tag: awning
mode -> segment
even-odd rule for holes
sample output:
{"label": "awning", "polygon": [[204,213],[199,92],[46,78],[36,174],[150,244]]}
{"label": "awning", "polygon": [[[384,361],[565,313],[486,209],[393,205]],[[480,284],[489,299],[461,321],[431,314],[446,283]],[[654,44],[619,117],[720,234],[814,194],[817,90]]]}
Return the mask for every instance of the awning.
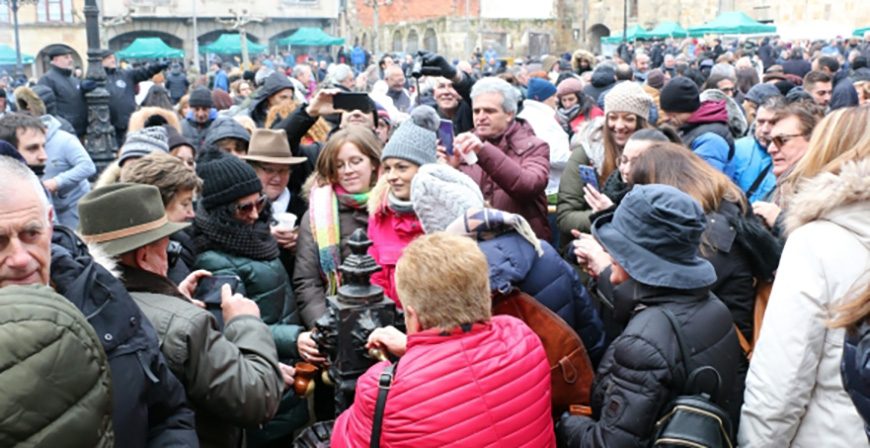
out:
{"label": "awning", "polygon": [[650,38],[657,38],[661,39],[670,38],[683,38],[688,36],[688,31],[682,27],[678,22],[665,22],[660,24],[652,30],[645,34]]}
{"label": "awning", "polygon": [[295,33],[290,36],[284,38],[277,41],[277,45],[310,46],[323,46],[340,45],[345,43],[345,39],[331,36],[319,28],[307,28],[303,27],[298,29]]}
{"label": "awning", "polygon": [[[647,31],[639,25],[634,26],[629,28],[626,33],[626,40],[631,41],[641,39],[647,39],[648,37]],[[603,37],[601,40],[602,43],[620,43],[623,38],[623,34],[622,30],[617,32],[613,33],[608,37]]]}
{"label": "awning", "polygon": [[[13,66],[17,64],[16,52],[12,47],[5,45],[0,45],[0,65],[5,66]],[[22,64],[32,64],[35,60],[33,56],[29,55],[21,54]]]}
{"label": "awning", "polygon": [[702,36],[707,34],[724,35],[758,34],[769,33],[774,33],[778,30],[776,26],[763,24],[752,19],[741,11],[730,11],[721,13],[718,17],[703,25],[696,27],[689,27],[689,34],[692,36]]}
{"label": "awning", "polygon": [[854,30],[853,35],[859,37],[863,37],[866,32],[870,32],[870,27],[863,27],[865,28],[861,28]]}
{"label": "awning", "polygon": [[[223,34],[214,42],[212,44],[200,47],[200,52],[223,54],[242,54],[240,34]],[[255,43],[246,38],[246,41],[248,53],[251,54],[262,53],[267,51],[267,46]]]}
{"label": "awning", "polygon": [[117,58],[130,59],[149,59],[172,58],[184,58],[186,53],[182,50],[170,47],[162,39],[155,37],[137,38],[126,48],[115,53]]}

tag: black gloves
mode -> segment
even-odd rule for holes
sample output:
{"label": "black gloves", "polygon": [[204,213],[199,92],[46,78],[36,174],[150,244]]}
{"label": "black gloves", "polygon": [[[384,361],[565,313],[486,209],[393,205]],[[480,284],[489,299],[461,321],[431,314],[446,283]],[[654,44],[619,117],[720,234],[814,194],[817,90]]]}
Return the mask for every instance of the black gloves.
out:
{"label": "black gloves", "polygon": [[453,79],[457,74],[456,68],[451,64],[441,55],[421,50],[418,53],[418,57],[422,59],[422,74],[428,76],[442,76],[448,79]]}

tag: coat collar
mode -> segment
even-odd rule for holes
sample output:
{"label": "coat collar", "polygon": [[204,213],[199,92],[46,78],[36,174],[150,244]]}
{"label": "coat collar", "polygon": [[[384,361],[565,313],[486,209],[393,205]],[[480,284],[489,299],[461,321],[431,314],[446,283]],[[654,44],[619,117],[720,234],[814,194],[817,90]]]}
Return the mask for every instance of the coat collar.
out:
{"label": "coat collar", "polygon": [[614,317],[618,322],[625,323],[638,311],[647,307],[661,305],[667,303],[682,303],[697,302],[708,299],[710,292],[709,287],[700,288],[691,290],[681,290],[648,286],[630,279],[614,287],[613,291],[614,305]]}
{"label": "coat collar", "polygon": [[140,269],[120,264],[119,266],[122,272],[122,282],[129,292],[141,292],[165,295],[187,300],[179,291],[176,285],[169,278]]}

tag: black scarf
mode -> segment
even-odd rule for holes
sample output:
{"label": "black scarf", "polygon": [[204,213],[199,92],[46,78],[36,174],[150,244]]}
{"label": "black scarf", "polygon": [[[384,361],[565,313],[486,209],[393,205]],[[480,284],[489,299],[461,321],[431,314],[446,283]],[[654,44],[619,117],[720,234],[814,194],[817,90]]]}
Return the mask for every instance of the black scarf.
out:
{"label": "black scarf", "polygon": [[229,211],[224,206],[211,211],[206,211],[202,205],[198,206],[194,222],[196,232],[194,243],[198,253],[212,250],[226,253],[255,260],[271,260],[279,257],[279,249],[277,243],[270,231],[271,211],[271,205],[267,203],[259,214],[258,220],[252,225],[248,225],[231,216]]}

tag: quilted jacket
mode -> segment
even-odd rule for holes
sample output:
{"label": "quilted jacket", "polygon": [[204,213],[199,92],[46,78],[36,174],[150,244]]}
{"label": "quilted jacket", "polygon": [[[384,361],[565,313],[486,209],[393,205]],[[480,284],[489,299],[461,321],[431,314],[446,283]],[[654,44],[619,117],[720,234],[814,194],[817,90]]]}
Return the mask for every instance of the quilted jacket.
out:
{"label": "quilted jacket", "polygon": [[[495,316],[490,322],[455,329],[449,333],[429,330],[409,335],[406,354],[400,359],[385,407],[380,445],[389,448],[472,447],[550,448],[555,446],[550,404],[550,371],[545,352],[537,336],[523,322],[508,316]],[[358,380],[354,404],[336,420],[331,441],[332,448],[368,447],[378,390],[378,377],[387,365],[383,362],[372,367]]]}

